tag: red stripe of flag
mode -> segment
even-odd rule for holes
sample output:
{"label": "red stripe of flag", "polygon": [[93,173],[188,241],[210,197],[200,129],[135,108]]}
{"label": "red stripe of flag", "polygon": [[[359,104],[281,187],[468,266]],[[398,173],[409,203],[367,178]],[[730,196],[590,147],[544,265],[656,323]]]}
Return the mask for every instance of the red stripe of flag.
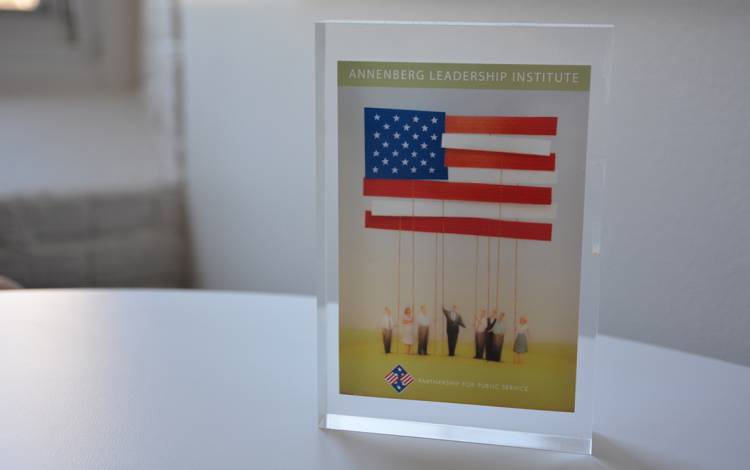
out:
{"label": "red stripe of flag", "polygon": [[445,133],[499,134],[542,135],[556,135],[557,129],[557,117],[529,117],[507,116],[446,116]]}
{"label": "red stripe of flag", "polygon": [[363,190],[364,196],[396,197],[430,199],[487,202],[545,205],[552,204],[552,190],[548,187],[497,185],[481,183],[471,183],[417,180],[379,179],[364,178]]}
{"label": "red stripe of flag", "polygon": [[391,216],[373,216],[370,210],[365,212],[365,227],[377,229],[412,231],[418,232],[441,233],[495,237],[532,240],[551,241],[552,233],[552,224],[465,217]]}
{"label": "red stripe of flag", "polygon": [[458,149],[445,149],[445,166],[450,167],[484,168],[497,169],[529,170],[536,171],[554,171],[556,154],[552,153],[548,156],[537,156],[513,153]]}

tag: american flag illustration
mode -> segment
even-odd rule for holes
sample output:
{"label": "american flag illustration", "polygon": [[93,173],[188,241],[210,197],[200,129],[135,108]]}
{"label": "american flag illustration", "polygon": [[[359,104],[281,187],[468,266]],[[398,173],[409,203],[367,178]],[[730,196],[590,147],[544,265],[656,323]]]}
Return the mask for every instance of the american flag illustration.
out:
{"label": "american flag illustration", "polygon": [[414,377],[409,374],[401,365],[396,365],[385,377],[385,381],[393,387],[396,392],[400,393],[410,384],[414,381]]}
{"label": "american flag illustration", "polygon": [[365,174],[362,193],[369,199],[369,209],[365,214],[365,227],[376,229],[458,234],[550,241],[552,237],[552,224],[548,221],[555,218],[557,207],[552,201],[552,185],[556,182],[555,165],[556,155],[551,152],[552,137],[557,134],[557,117],[533,116],[454,116],[441,112],[402,109],[364,108],[364,128]]}

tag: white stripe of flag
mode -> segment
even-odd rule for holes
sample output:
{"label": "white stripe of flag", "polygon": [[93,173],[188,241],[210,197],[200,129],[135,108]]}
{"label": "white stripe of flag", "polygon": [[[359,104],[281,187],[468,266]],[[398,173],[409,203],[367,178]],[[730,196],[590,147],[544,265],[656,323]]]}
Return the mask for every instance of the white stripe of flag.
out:
{"label": "white stripe of flag", "polygon": [[448,217],[474,217],[494,219],[521,220],[535,221],[540,220],[551,220],[556,218],[557,210],[557,204],[545,205],[507,204],[457,201],[445,201],[445,211],[443,215],[443,201],[438,200],[416,199],[412,203],[411,199],[379,197],[369,199],[369,208],[373,215],[386,216],[427,216],[438,217],[444,215]]}
{"label": "white stripe of flag", "polygon": [[442,135],[442,146],[445,148],[492,151],[545,156],[549,155],[551,150],[551,141],[547,139],[534,138],[503,135],[479,134],[450,134],[446,133]]}
{"label": "white stripe of flag", "polygon": [[557,182],[556,172],[552,171],[508,170],[486,169],[457,167],[451,167],[449,170],[449,182],[468,182],[494,184],[551,186]]}

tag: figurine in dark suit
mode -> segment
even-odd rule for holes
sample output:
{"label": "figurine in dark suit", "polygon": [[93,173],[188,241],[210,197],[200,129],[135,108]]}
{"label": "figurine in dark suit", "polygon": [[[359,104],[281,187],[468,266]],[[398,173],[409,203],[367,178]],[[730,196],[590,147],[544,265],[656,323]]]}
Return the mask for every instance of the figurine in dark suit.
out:
{"label": "figurine in dark suit", "polygon": [[383,345],[385,354],[389,354],[391,352],[392,334],[394,323],[392,316],[392,313],[389,307],[385,306],[381,322]]}
{"label": "figurine in dark suit", "polygon": [[479,314],[475,315],[474,321],[475,339],[475,359],[480,359],[484,358],[488,324],[488,320],[486,310],[482,309]]}
{"label": "figurine in dark suit", "polygon": [[450,311],[443,307],[442,310],[446,319],[446,329],[448,341],[449,352],[449,356],[455,356],[455,350],[459,333],[459,327],[466,327],[460,315],[457,311],[457,307],[454,303]]}
{"label": "figurine in dark suit", "polygon": [[504,321],[505,317],[505,313],[498,314],[497,310],[493,310],[491,317],[493,320],[492,325],[488,330],[488,355],[487,360],[491,360],[497,362],[501,362],[502,350],[504,341],[505,331]]}
{"label": "figurine in dark suit", "polygon": [[493,329],[496,323],[496,317],[493,313],[493,315],[487,316],[483,332],[485,339],[485,356],[486,360],[494,360],[494,355],[493,344],[495,339]]}
{"label": "figurine in dark suit", "polygon": [[421,305],[419,313],[417,314],[418,338],[418,355],[427,355],[429,335],[430,319],[427,312],[427,309],[425,305]]}

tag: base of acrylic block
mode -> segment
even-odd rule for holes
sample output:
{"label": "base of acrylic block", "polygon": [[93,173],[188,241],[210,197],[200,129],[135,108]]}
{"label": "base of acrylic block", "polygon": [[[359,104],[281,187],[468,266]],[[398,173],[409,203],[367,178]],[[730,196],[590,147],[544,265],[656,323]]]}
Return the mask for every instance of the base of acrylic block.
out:
{"label": "base of acrylic block", "polygon": [[592,442],[591,438],[583,438],[541,434],[473,427],[377,418],[332,414],[327,414],[321,418],[320,427],[324,429],[352,431],[432,439],[527,448],[583,454],[591,455]]}

